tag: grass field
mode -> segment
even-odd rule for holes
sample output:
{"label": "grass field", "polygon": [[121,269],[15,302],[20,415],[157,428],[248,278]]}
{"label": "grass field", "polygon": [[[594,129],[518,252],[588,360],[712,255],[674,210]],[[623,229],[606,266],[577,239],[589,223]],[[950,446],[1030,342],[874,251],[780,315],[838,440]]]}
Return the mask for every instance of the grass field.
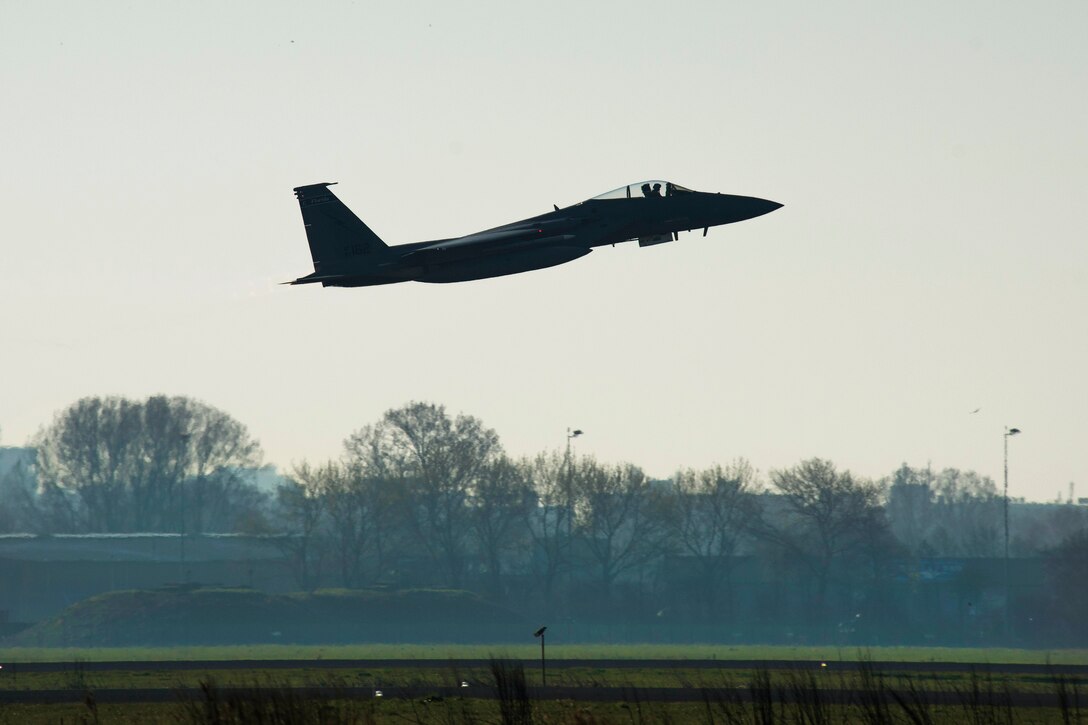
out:
{"label": "grass field", "polygon": [[[164,689],[197,688],[204,682],[214,682],[223,687],[306,687],[345,688],[420,687],[455,688],[462,682],[471,685],[464,694],[472,694],[473,688],[490,687],[493,677],[488,667],[458,667],[451,665],[425,667],[375,668],[341,667],[332,669],[296,668],[270,670],[257,667],[238,669],[199,669],[182,671],[140,670],[136,664],[119,670],[87,671],[74,662],[71,667],[55,672],[10,672],[0,678],[0,692],[19,690],[63,690]],[[548,684],[553,687],[594,688],[609,687],[632,688],[734,688],[751,681],[758,668],[698,669],[641,667],[635,668],[615,668],[587,666],[548,670]],[[986,676],[992,686],[1017,692],[1051,692],[1053,679],[1047,674],[997,673]],[[913,684],[928,691],[968,686],[974,676],[971,672],[912,672],[909,676]],[[836,670],[832,668],[822,669],[808,684],[820,689],[864,688],[867,675],[861,672]],[[526,668],[525,675],[531,685],[541,684],[539,668]],[[1076,684],[1088,684],[1082,677],[1070,677]],[[791,672],[777,672],[782,679],[792,676]],[[896,678],[898,673],[888,672],[886,676]]]}
{"label": "grass field", "polygon": [[[1040,650],[989,648],[873,647],[863,649],[826,646],[804,647],[748,645],[733,646],[709,644],[695,645],[633,644],[603,645],[595,644],[548,644],[547,659],[681,659],[858,661],[941,662],[1011,664],[1088,664],[1088,649]],[[327,646],[260,645],[242,646],[82,648],[0,648],[0,664],[26,662],[87,662],[187,660],[360,659],[485,659],[493,655],[512,658],[535,659],[541,654],[537,642],[523,644],[499,644],[477,645],[440,644],[418,645],[384,644]]]}
{"label": "grass field", "polygon": [[[0,723],[214,723],[222,725],[258,722],[273,725],[330,725],[334,723],[482,723],[602,725],[673,725],[687,722],[736,725],[863,723],[874,725],[939,725],[962,723],[1019,725],[1086,722],[1088,714],[1080,705],[1083,678],[1051,678],[957,673],[953,678],[883,673],[871,670],[858,672],[814,670],[787,672],[758,669],[717,673],[718,680],[684,682],[685,672],[617,669],[565,672],[566,684],[593,690],[627,681],[605,701],[589,702],[530,694],[526,687],[534,674],[511,662],[485,670],[455,673],[450,667],[399,668],[389,675],[407,677],[428,688],[404,698],[346,697],[347,688],[383,673],[347,671],[331,677],[328,671],[242,672],[201,673],[197,683],[175,683],[167,701],[120,704],[98,703],[94,694],[98,688],[119,687],[129,689],[162,686],[133,672],[108,674],[115,681],[74,671],[49,675],[55,683],[37,682],[32,686],[74,689],[78,697],[67,704],[39,705],[5,704],[0,691]],[[651,688],[668,686],[694,688],[693,702],[657,701]],[[308,696],[293,688],[316,679],[333,694]],[[474,679],[469,689],[450,688],[451,676]],[[1033,693],[1051,696],[1046,707],[1020,696]],[[942,704],[933,702],[926,692],[955,696]],[[230,676],[242,678],[232,683],[218,678]],[[445,685],[445,697],[435,694]]]}
{"label": "grass field", "polygon": [[[967,722],[1017,725],[1088,722],[1088,709],[1080,707],[1088,676],[1045,673],[986,672],[878,671],[869,663],[874,660],[926,662],[998,662],[999,656],[1016,663],[1084,663],[1084,652],[1045,653],[1016,650],[950,650],[890,648],[847,652],[824,648],[611,646],[556,647],[565,658],[650,659],[647,665],[612,667],[588,659],[574,667],[549,670],[548,690],[537,689],[539,670],[508,660],[470,669],[442,659],[475,659],[499,648],[450,646],[299,648],[287,647],[243,647],[194,649],[24,650],[21,654],[60,660],[64,666],[48,672],[21,672],[17,664],[0,671],[0,723],[265,723],[269,725],[353,723],[489,723],[605,725],[672,725],[690,722],[737,725],[850,723],[932,725]],[[216,669],[213,659],[299,659],[320,657],[330,659],[370,658],[432,660],[404,666],[369,669],[341,662],[332,667],[261,668],[259,661],[239,669]],[[751,661],[751,665],[704,669],[653,666],[651,661],[686,658]],[[15,704],[5,701],[5,692],[16,698],[19,690],[37,693],[60,690],[70,693],[67,704]],[[118,691],[162,691],[169,696],[156,702],[99,703],[95,697]],[[211,665],[181,672],[142,668],[139,662],[181,657]],[[772,669],[759,660],[813,660],[813,666],[802,670]],[[694,701],[668,702],[655,696],[667,687],[695,695]],[[119,669],[88,670],[84,662],[130,660]],[[414,694],[381,698],[372,696],[378,688],[410,688]],[[530,644],[504,654],[528,658],[540,652]],[[588,702],[582,693],[607,693],[606,701]],[[861,668],[834,667],[840,661],[862,661]],[[324,694],[305,694],[305,687],[319,687]]]}
{"label": "grass field", "polygon": [[[192,704],[162,705],[74,705],[0,708],[0,723],[15,725],[70,723],[108,723],[120,725],[238,724],[257,722],[273,725],[332,725],[338,722],[365,725],[381,723],[438,725],[511,723],[529,725],[680,725],[688,723],[735,725],[763,725],[767,723],[881,723],[913,725],[913,720],[893,714],[886,719],[858,707],[784,708],[756,714],[746,710],[724,710],[717,702],[709,705],[698,703],[579,703],[547,702],[535,703],[525,719],[503,713],[498,703],[469,700],[432,702],[394,701],[378,702],[330,702],[318,709],[301,705],[278,707],[273,713],[259,706],[242,709],[236,716]],[[1017,725],[1062,725],[1079,721],[1066,719],[1066,713],[1058,709],[1015,710],[1011,713],[984,709],[976,713],[962,707],[931,707],[924,716],[928,725],[961,725],[972,722]]]}

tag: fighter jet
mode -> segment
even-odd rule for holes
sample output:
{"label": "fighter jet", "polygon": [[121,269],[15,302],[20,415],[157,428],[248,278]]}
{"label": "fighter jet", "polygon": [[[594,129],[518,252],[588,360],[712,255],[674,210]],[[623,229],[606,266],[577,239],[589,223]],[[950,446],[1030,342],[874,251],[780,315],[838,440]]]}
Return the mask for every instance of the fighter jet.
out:
{"label": "fighter jet", "polygon": [[679,232],[701,229],[705,237],[709,227],[751,219],[781,208],[781,204],[760,198],[694,191],[670,182],[655,180],[630,184],[573,205],[544,214],[460,237],[389,246],[329,190],[335,182],[301,186],[294,189],[302,214],[315,271],[286,284],[319,284],[323,286],[358,287],[410,281],[445,283],[484,279],[551,267],[584,257],[595,247],[637,240],[640,247],[678,240]]}

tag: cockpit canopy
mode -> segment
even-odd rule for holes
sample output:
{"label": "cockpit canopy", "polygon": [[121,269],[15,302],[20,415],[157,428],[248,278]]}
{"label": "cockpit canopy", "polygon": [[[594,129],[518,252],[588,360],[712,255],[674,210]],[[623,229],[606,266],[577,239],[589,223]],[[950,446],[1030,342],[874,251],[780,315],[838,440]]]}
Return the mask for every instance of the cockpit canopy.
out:
{"label": "cockpit canopy", "polygon": [[693,192],[689,189],[673,183],[661,180],[650,180],[627,185],[594,197],[590,200],[607,200],[652,197],[666,197]]}

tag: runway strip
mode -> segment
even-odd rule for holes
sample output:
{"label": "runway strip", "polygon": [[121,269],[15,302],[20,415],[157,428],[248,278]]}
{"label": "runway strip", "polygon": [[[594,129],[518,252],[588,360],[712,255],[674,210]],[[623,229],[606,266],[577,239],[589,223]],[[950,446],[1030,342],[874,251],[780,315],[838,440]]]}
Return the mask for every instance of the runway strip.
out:
{"label": "runway strip", "polygon": [[[767,694],[753,692],[747,688],[693,688],[563,687],[529,688],[529,699],[592,702],[707,702],[712,706],[766,701]],[[0,704],[45,704],[84,703],[111,704],[204,702],[207,695],[199,688],[157,689],[100,689],[92,691],[76,690],[0,691]],[[438,687],[391,687],[382,689],[381,699],[419,698],[424,702],[438,702],[453,698],[498,699],[492,687],[479,686],[466,688]],[[292,696],[302,699],[319,699],[378,700],[374,688],[299,687],[295,688],[275,688],[280,694],[289,689]],[[1000,707],[1060,707],[1059,697],[1052,693],[1018,693],[981,695],[981,705]],[[895,701],[891,690],[885,690],[881,697],[870,691],[838,689],[819,689],[818,700],[826,704],[849,704],[872,703],[877,696],[890,705]],[[897,692],[908,703],[934,705],[957,705],[972,702],[972,695],[968,692],[931,691]],[[775,703],[813,702],[812,693],[796,693],[785,687],[775,687],[769,696]],[[215,700],[225,702],[235,697],[262,696],[251,688],[217,688]]]}
{"label": "runway strip", "polygon": [[[592,668],[596,669],[799,670],[823,669],[852,672],[865,668],[884,673],[910,672],[1039,674],[1088,675],[1088,665],[923,662],[803,660],[636,659],[547,659],[547,669]],[[134,661],[0,662],[0,677],[18,673],[94,672],[115,671],[156,672],[186,671],[336,669],[487,669],[491,663],[488,659],[280,659],[276,660],[194,660]],[[540,659],[514,659],[528,669],[539,667]]]}
{"label": "runway strip", "polygon": [[[926,662],[877,662],[794,660],[570,659],[548,660],[549,671],[577,668],[604,669],[647,669],[750,670],[854,672],[867,668],[885,675],[899,673],[966,673],[1088,677],[1088,665],[1059,665]],[[435,669],[448,671],[488,669],[489,659],[331,659],[283,660],[213,660],[1,663],[0,677],[15,679],[20,673],[169,672],[203,672],[249,670],[327,670]],[[748,688],[555,686],[546,688],[530,687],[532,699],[584,701],[723,702],[751,702],[756,695]],[[199,688],[125,688],[41,690],[0,689],[0,703],[80,703],[91,697],[96,703],[122,703],[202,701],[205,696]],[[493,688],[476,684],[464,688],[413,686],[382,687],[382,698],[449,698],[453,697],[496,698]],[[315,687],[288,688],[294,696],[305,698],[376,699],[374,687]],[[1008,694],[1008,704],[1015,707],[1058,707],[1060,703],[1055,693],[1013,693]],[[929,705],[960,704],[969,694],[950,691],[926,691],[900,694],[909,701],[916,696]],[[871,692],[830,688],[819,690],[821,700],[831,703],[859,703],[874,696]],[[775,702],[791,702],[797,696],[787,687],[776,685],[772,695]],[[252,693],[253,688],[218,688],[220,699]],[[540,660],[524,659],[518,661],[534,675]],[[893,696],[890,690],[885,695],[889,702]],[[999,696],[1003,707],[1005,694]]]}

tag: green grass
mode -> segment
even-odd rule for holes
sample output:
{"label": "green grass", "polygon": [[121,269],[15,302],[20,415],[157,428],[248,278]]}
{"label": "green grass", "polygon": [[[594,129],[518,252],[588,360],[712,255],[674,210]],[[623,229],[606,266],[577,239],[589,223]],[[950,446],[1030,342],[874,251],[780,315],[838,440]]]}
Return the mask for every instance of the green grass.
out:
{"label": "green grass", "polygon": [[[731,670],[684,670],[581,667],[555,672],[549,683],[596,689],[606,685],[625,687],[619,700],[608,702],[573,702],[569,700],[527,700],[524,690],[508,690],[503,702],[480,698],[500,674],[491,668],[459,671],[451,664],[366,671],[356,667],[322,670],[301,668],[279,671],[251,669],[217,672],[86,672],[74,661],[69,672],[18,674],[18,667],[4,673],[0,687],[40,689],[62,688],[88,692],[83,704],[6,706],[0,698],[0,724],[41,722],[198,723],[216,722],[225,725],[258,721],[274,725],[326,725],[331,722],[370,723],[496,723],[501,707],[508,714],[525,704],[538,723],[593,725],[670,725],[689,722],[752,724],[771,722],[821,723],[844,722],[917,723],[1004,722],[1010,725],[1083,722],[1076,695],[1058,708],[1015,707],[1004,698],[1011,693],[1075,693],[1085,685],[1083,678],[1046,678],[1034,675],[940,673],[900,675],[815,667],[803,671]],[[307,696],[294,689],[300,685],[319,685],[334,692],[343,687],[386,687],[394,683],[457,688],[458,696],[373,699],[366,694],[356,700]],[[179,693],[173,703],[96,706],[93,692],[105,688],[191,688],[203,684],[208,686]],[[706,688],[703,702],[671,703],[646,701],[649,687],[694,687]],[[933,705],[911,697],[893,702],[886,697],[890,687],[950,694],[958,700],[957,705]],[[845,692],[856,688],[872,694],[854,698],[850,704],[833,704],[819,692],[829,689]],[[506,673],[530,684],[537,673],[517,666]],[[743,704],[736,698],[737,687],[755,694],[759,703]],[[472,683],[466,691],[456,687],[462,678]],[[798,696],[792,704],[781,696],[785,691]],[[876,702],[886,703],[882,713],[873,709]],[[529,722],[525,717],[503,722]]]}
{"label": "green grass", "polygon": [[[457,687],[463,680],[470,683],[468,695],[493,680],[489,668],[457,668],[447,665],[431,667],[371,668],[346,667],[333,669],[300,668],[267,670],[258,667],[224,670],[149,671],[139,669],[139,664],[124,670],[84,671],[75,664],[61,672],[18,672],[14,669],[0,678],[0,691],[72,689],[77,690],[198,688],[202,681],[213,681],[224,687],[379,687],[415,686]],[[602,687],[651,688],[659,687],[732,688],[745,686],[752,680],[754,669],[611,668],[576,667],[549,670],[548,683],[553,686],[597,688]],[[1054,685],[1048,676],[998,673],[988,678],[997,685],[1021,692],[1050,692]],[[822,689],[864,688],[864,677],[858,672],[829,668],[820,670],[812,684]],[[964,686],[971,681],[970,673],[912,673],[909,678],[920,688],[937,690]],[[540,684],[540,669],[532,666],[524,671],[530,684]],[[788,679],[792,672],[773,671],[775,678]],[[1083,678],[1071,678],[1080,688],[1088,684]],[[887,672],[888,681],[898,681],[899,675]]]}
{"label": "green grass", "polygon": [[[691,645],[630,644],[626,645],[554,644],[547,647],[548,659],[658,659],[793,660],[856,661],[861,656],[877,661],[998,663],[1003,664],[1088,664],[1088,649],[1055,650],[901,647],[847,648],[825,647]],[[502,644],[478,645],[434,644],[430,645],[380,644],[323,646],[267,645],[178,647],[60,648],[0,648],[0,663],[42,662],[114,661],[281,659],[482,659],[493,655],[529,659],[539,658],[540,650],[536,641],[522,645]]]}
{"label": "green grass", "polygon": [[[228,716],[216,721],[181,704],[98,705],[92,709],[83,704],[25,705],[0,707],[0,725],[54,725],[58,723],[111,723],[115,725],[177,725],[188,723],[222,722],[226,724],[241,722]],[[458,699],[432,703],[390,700],[382,702],[351,703],[338,710],[339,719],[311,711],[298,720],[304,724],[336,722],[454,725],[461,723],[498,723],[500,719],[497,705],[490,702]],[[674,725],[678,723],[702,723],[707,721],[704,705],[695,703],[582,703],[534,702],[534,721],[558,725],[569,723],[576,725]],[[958,711],[947,707],[948,715],[934,717],[934,725],[959,724],[963,719]],[[856,709],[834,708],[835,722],[856,722]],[[1017,720],[1017,724],[1059,722],[1060,718]],[[281,723],[287,720],[272,716],[266,722]]]}
{"label": "green grass", "polygon": [[[312,704],[288,700],[286,709],[270,698],[250,709],[262,722],[324,725],[333,722],[455,725],[459,723],[499,723],[498,704],[492,701],[452,698],[441,701],[401,700],[340,702],[323,700]],[[601,702],[535,701],[532,706],[534,722],[555,725],[675,725],[679,723],[731,722],[745,725],[765,722],[748,706],[731,706],[718,704],[633,702]],[[191,703],[171,703],[92,706],[85,704],[0,706],[0,723],[26,725],[38,723],[105,723],[150,725],[218,722],[226,725],[248,721],[227,708],[209,713],[198,699]],[[1077,721],[1055,709],[1017,708],[1008,711],[986,707],[934,706],[926,709],[927,720],[935,725],[958,725],[965,722],[1007,722],[1011,725],[1045,725]],[[775,722],[865,723],[863,710],[856,706],[823,705],[816,712],[793,705],[776,705],[773,712]],[[893,712],[888,722],[909,724],[901,712]]]}

